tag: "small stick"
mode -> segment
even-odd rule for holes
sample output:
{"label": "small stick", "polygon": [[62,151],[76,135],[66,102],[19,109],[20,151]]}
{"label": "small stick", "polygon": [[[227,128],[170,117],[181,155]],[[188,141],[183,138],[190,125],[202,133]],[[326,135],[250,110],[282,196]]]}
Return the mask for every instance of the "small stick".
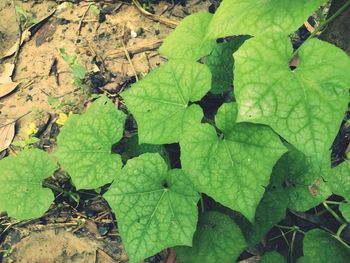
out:
{"label": "small stick", "polygon": [[74,43],[77,44],[77,42],[79,38],[81,30],[82,24],[92,4],[93,3],[90,3],[87,8],[83,14],[83,15],[79,22],[79,26],[77,32],[76,38]]}
{"label": "small stick", "polygon": [[125,33],[124,28],[125,30],[125,25],[123,28],[123,32],[122,36],[121,41],[124,51],[125,54],[129,63],[134,74],[137,82],[139,79],[137,75],[137,73],[135,69],[131,59],[128,51],[124,42],[124,37]]}
{"label": "small stick", "polygon": [[153,20],[157,22],[163,23],[164,24],[172,28],[174,28],[180,23],[176,21],[175,21],[162,17],[163,16],[153,14],[145,10],[138,1],[139,0],[132,0],[132,1],[140,12],[144,15]]}

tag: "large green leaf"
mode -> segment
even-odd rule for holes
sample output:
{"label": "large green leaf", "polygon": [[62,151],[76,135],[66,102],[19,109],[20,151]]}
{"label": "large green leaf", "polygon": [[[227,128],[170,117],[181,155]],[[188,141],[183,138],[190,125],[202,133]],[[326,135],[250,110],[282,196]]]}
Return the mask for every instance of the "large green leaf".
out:
{"label": "large green leaf", "polygon": [[327,184],[323,180],[330,172],[330,164],[326,160],[321,168],[312,162],[303,154],[295,149],[291,148],[277,163],[273,170],[269,185],[266,190],[264,196],[257,209],[255,224],[247,228],[245,232],[250,245],[255,245],[273,226],[284,218],[287,208],[300,212],[306,211],[322,202],[330,196],[331,192]]}
{"label": "large green leaf", "polygon": [[212,262],[228,263],[235,262],[246,246],[245,240],[240,229],[229,216],[216,212],[207,212],[201,216],[198,226],[193,238],[193,248],[183,246],[175,248],[177,256],[181,263],[214,263]]}
{"label": "large green leaf", "polygon": [[200,123],[203,116],[203,112],[199,106],[194,104],[189,106],[190,102],[198,101],[209,91],[211,83],[211,75],[209,69],[204,65],[198,63],[185,61],[171,61],[150,72],[144,79],[136,83],[128,90],[122,93],[123,98],[125,99],[126,105],[137,121],[139,134],[139,143],[162,144],[178,142],[183,132],[183,122]]}
{"label": "large green leaf", "polygon": [[350,207],[349,203],[342,203],[339,205],[339,209],[342,215],[346,220],[348,222],[350,222]]}
{"label": "large green leaf", "polygon": [[212,38],[216,38],[237,35],[250,35],[255,36],[270,33],[282,33],[286,36],[298,29],[320,5],[327,1],[323,0],[295,0],[291,1],[287,0],[223,0],[212,19],[208,31],[208,35]]}
{"label": "large green leaf", "polygon": [[21,220],[35,218],[41,216],[47,210],[54,199],[54,196],[51,190],[42,187],[42,181],[52,175],[57,168],[56,163],[50,155],[38,149],[32,149],[30,150],[25,150],[16,156],[14,157],[8,157],[0,161],[0,211],[7,211],[10,216]]}
{"label": "large green leaf", "polygon": [[268,184],[271,172],[273,167],[277,161],[286,150],[279,138],[269,127],[247,123],[235,124],[236,115],[237,113],[236,104],[233,103],[223,104],[216,116],[216,125],[223,133],[224,139],[220,139],[217,135],[214,127],[208,124],[188,125],[184,137],[180,142],[181,150],[181,162],[184,170],[193,182],[198,191],[203,192],[212,197],[217,201],[226,206],[243,214],[250,220],[254,221],[255,210],[264,193],[264,186]]}
{"label": "large green leaf", "polygon": [[205,63],[209,68],[212,74],[212,87],[210,91],[214,94],[218,94],[227,91],[233,84],[233,66],[234,60],[232,54],[242,45],[245,40],[249,38],[248,36],[239,36],[227,42],[217,44],[215,48],[211,54],[206,58]]}
{"label": "large green leaf", "polygon": [[350,161],[345,161],[332,169],[332,172],[327,178],[329,184],[333,193],[344,197],[347,201],[348,202],[350,202]]}
{"label": "large green leaf", "polygon": [[196,61],[201,58],[210,53],[214,48],[216,44],[215,40],[206,38],[207,28],[212,17],[212,14],[205,12],[201,12],[190,15],[183,19],[176,29],[167,37],[162,45],[159,50],[160,54],[172,59],[182,59]]}
{"label": "large green leaf", "polygon": [[116,176],[116,179],[109,190],[104,196],[116,214],[118,225],[120,231],[124,246],[129,256],[130,262],[137,262],[155,254],[168,247],[180,245],[192,245],[192,237],[196,229],[197,217],[197,203],[199,199],[198,193],[193,189],[192,185],[181,170],[172,170],[168,171],[168,166],[159,154],[155,154],[147,153],[128,161],[121,173]]}
{"label": "large green leaf", "polygon": [[350,250],[340,242],[332,235],[322,230],[317,229],[307,232],[303,241],[303,250],[304,256],[297,260],[298,263],[328,263],[333,262],[342,263],[346,263],[350,262]]}
{"label": "large green leaf", "polygon": [[350,87],[350,60],[346,53],[330,44],[316,39],[309,40],[301,48],[299,52],[300,63],[293,72],[289,67],[289,61],[293,51],[289,38],[278,35],[258,37],[249,40],[234,54],[235,60],[235,75],[234,86],[239,110],[238,121],[246,121],[265,124],[270,126],[290,143],[308,156],[312,156],[318,163],[328,151],[337,133],[347,107],[349,100],[348,88]]}
{"label": "large green leaf", "polygon": [[71,116],[62,129],[57,139],[58,146],[56,155],[61,165],[70,175],[75,186],[79,189],[94,189],[111,182],[121,168],[122,164],[120,155],[111,153],[112,146],[123,137],[124,125],[126,115],[117,109],[113,103],[108,98],[103,96],[94,102],[84,115],[75,115]]}

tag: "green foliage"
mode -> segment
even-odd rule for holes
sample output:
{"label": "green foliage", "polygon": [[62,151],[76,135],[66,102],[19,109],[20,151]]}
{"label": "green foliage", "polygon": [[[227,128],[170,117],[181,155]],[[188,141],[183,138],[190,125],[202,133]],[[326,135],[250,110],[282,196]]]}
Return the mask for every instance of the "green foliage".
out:
{"label": "green foliage", "polygon": [[117,174],[115,182],[104,196],[112,208],[116,213],[120,232],[131,262],[138,262],[168,247],[180,245],[192,245],[192,236],[196,228],[197,218],[197,203],[199,199],[199,195],[188,180],[182,170],[168,170],[168,167],[161,155],[148,153],[128,161],[121,173]]}
{"label": "green foliage", "polygon": [[188,127],[180,143],[181,149],[181,162],[184,170],[193,182],[197,190],[205,193],[224,205],[232,209],[240,212],[252,221],[254,220],[255,210],[264,193],[264,186],[268,185],[271,172],[274,165],[280,157],[286,150],[279,138],[269,127],[245,123],[239,124],[235,124],[237,111],[236,104],[229,103],[222,106],[216,116],[216,126],[223,134],[223,140],[217,136],[215,128],[208,124],[202,124],[192,125]]}
{"label": "green foliage", "polygon": [[281,33],[286,36],[296,30],[307,20],[311,13],[317,9],[320,5],[326,2],[325,0],[292,0],[294,1],[286,0],[271,1],[259,0],[223,0],[215,14],[210,24],[208,31],[208,37],[215,38],[237,35],[250,35],[254,36],[263,35],[274,33]]}
{"label": "green foliage", "polygon": [[[128,111],[136,121],[138,133],[131,138],[128,124],[123,138],[126,116],[106,97],[98,98],[84,114],[71,116],[64,125],[58,137],[56,154],[61,168],[67,171],[77,189],[94,189],[112,182],[110,189],[103,195],[116,215],[121,236],[131,262],[138,262],[168,247],[174,247],[181,262],[234,262],[246,247],[256,245],[270,229],[285,217],[287,209],[297,216],[325,201],[333,192],[350,202],[350,165],[348,160],[332,170],[329,151],[349,102],[350,72],[350,59],[344,52],[330,44],[310,38],[297,51],[293,50],[289,37],[325,0],[293,1],[252,1],[224,0],[215,14],[199,13],[185,18],[159,49],[170,60],[150,73],[121,94]],[[17,157],[8,157],[0,162],[0,181],[4,187],[0,187],[0,208],[21,219],[39,216],[47,209],[53,197],[50,191],[41,187],[42,180],[52,174],[56,168],[54,161],[46,154],[37,150],[26,150]],[[342,224],[336,236],[320,230],[312,230],[304,237],[304,256],[298,262],[350,262],[349,251],[340,235],[346,224]],[[86,73],[77,56],[68,54],[60,48],[61,57],[67,62],[77,85],[83,84]],[[211,95],[206,96],[209,91],[225,102],[218,110],[213,121],[212,113],[206,115]],[[272,252],[262,256],[262,262],[285,262],[280,255]],[[163,144],[180,143],[179,157],[166,152]],[[349,218],[349,204],[344,202],[339,208],[345,218]],[[121,155],[112,153],[112,149],[118,149],[126,163],[123,169]],[[60,107],[60,101],[49,98],[53,106]],[[198,214],[198,201],[200,196],[202,213]],[[334,217],[339,221],[343,220],[328,207]],[[217,37],[235,36],[218,40]],[[300,231],[296,225],[291,231]],[[234,86],[232,97],[229,89]],[[209,206],[215,202],[215,209]],[[235,217],[235,223],[228,215]],[[296,68],[290,67],[292,61]]]}
{"label": "green foliage", "polygon": [[54,196],[51,190],[42,187],[42,180],[52,175],[57,168],[56,163],[50,155],[40,150],[34,149],[22,151],[18,156],[6,158],[0,161],[0,210],[8,212],[9,216],[19,219],[30,219],[41,216],[47,210],[54,199]]}
{"label": "green foliage", "polygon": [[160,54],[172,59],[183,59],[196,61],[201,58],[210,53],[214,48],[216,44],[215,40],[206,38],[206,34],[207,28],[211,20],[212,16],[210,13],[200,12],[191,15],[185,18],[181,23],[166,39],[160,48],[159,51]]}
{"label": "green foliage", "polygon": [[284,257],[282,255],[275,251],[271,251],[273,252],[268,252],[264,254],[261,258],[260,263],[286,263],[286,261]]}
{"label": "green foliage", "polygon": [[125,115],[117,109],[113,103],[106,97],[101,97],[95,101],[85,114],[81,115],[74,115],[70,117],[63,127],[57,139],[57,148],[56,155],[61,165],[70,175],[75,186],[79,189],[94,189],[111,182],[115,178],[115,174],[121,169],[122,164],[120,155],[111,153],[112,146],[122,139],[124,129]]}
{"label": "green foliage", "polygon": [[229,216],[216,212],[207,212],[201,216],[196,232],[193,238],[193,246],[191,247],[180,246],[175,248],[177,256],[182,263],[214,263],[212,262],[229,263],[234,262],[238,257],[243,249],[245,248],[246,244],[245,240],[239,228]]}
{"label": "green foliage", "polygon": [[303,242],[303,246],[304,256],[298,259],[297,263],[328,263],[330,262],[345,263],[350,261],[350,250],[343,244],[336,239],[337,238],[324,231],[315,229],[308,232],[305,236]]}
{"label": "green foliage", "polygon": [[330,44],[316,39],[310,40],[303,45],[299,52],[300,63],[294,72],[287,66],[293,52],[289,38],[278,35],[251,38],[234,54],[235,60],[235,94],[239,108],[238,121],[246,121],[265,124],[270,126],[286,140],[308,156],[313,156],[319,163],[328,152],[338,131],[349,101],[348,87],[350,86],[350,61],[347,54]]}
{"label": "green foliage", "polygon": [[212,87],[210,91],[214,94],[218,94],[226,91],[232,86],[233,82],[233,65],[234,61],[232,55],[243,43],[243,42],[250,37],[244,36],[239,36],[227,42],[217,44],[211,54],[205,59],[205,63],[209,68],[212,74]]}
{"label": "green foliage", "polygon": [[187,61],[173,61],[161,66],[150,73],[141,81],[134,84],[131,89],[126,91],[121,94],[125,101],[128,108],[132,113],[138,123],[139,143],[162,144],[178,142],[183,132],[184,124],[188,122],[193,123],[200,123],[203,116],[201,108],[197,104],[188,105],[192,102],[198,101],[209,91],[211,83],[211,75],[209,69],[204,65]]}

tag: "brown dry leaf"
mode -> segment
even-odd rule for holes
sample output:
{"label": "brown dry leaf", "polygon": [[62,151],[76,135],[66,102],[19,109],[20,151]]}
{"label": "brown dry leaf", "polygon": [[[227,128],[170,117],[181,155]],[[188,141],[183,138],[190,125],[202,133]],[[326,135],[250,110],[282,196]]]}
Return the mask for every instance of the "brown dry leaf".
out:
{"label": "brown dry leaf", "polygon": [[14,137],[15,133],[15,122],[0,126],[0,152],[8,148],[12,141]]}
{"label": "brown dry leaf", "polygon": [[35,24],[34,24],[22,32],[21,41],[21,43],[18,42],[21,40],[17,40],[15,44],[6,52],[4,53],[2,57],[0,57],[0,60],[11,56],[16,53],[16,52],[20,46],[22,46],[25,42],[29,41],[32,35],[33,34],[42,26],[47,22],[50,17],[55,13],[55,10],[48,15]]}
{"label": "brown dry leaf", "polygon": [[17,87],[19,83],[17,82],[13,82],[11,77],[13,73],[15,66],[16,65],[8,63],[4,65],[4,71],[0,76],[0,98],[5,96],[11,92]]}

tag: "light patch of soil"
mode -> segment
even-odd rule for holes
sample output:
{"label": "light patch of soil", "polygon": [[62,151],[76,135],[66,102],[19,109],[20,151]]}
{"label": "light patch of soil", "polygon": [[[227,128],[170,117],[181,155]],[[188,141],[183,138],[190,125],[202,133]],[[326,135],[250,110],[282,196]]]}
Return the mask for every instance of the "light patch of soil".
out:
{"label": "light patch of soil", "polygon": [[[80,263],[93,262],[108,263],[117,262],[105,252],[103,250],[103,242],[86,237],[78,237],[70,232],[67,231],[62,228],[57,229],[48,229],[36,232],[31,232],[29,236],[23,239],[18,243],[12,247],[13,251],[9,258],[7,260],[13,260],[13,262],[24,263],[32,262],[33,263],[45,263],[50,262],[54,263],[73,262]],[[123,262],[120,259],[118,262]]]}

